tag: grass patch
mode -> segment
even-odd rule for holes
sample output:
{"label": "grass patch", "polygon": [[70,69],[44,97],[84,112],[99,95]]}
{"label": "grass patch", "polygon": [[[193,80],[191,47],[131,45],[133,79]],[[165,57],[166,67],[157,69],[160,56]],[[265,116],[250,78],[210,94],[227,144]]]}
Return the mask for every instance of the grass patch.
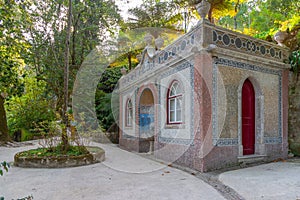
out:
{"label": "grass patch", "polygon": [[62,151],[60,146],[56,146],[58,147],[48,148],[42,148],[34,149],[26,151],[19,153],[19,156],[24,157],[52,157],[69,156],[78,156],[87,154],[90,152],[83,146],[70,146],[67,152]]}

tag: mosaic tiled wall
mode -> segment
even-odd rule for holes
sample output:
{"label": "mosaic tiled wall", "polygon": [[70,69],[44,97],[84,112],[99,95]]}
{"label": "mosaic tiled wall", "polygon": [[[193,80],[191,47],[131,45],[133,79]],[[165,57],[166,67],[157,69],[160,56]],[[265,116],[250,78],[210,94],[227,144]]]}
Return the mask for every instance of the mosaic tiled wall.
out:
{"label": "mosaic tiled wall", "polygon": [[238,145],[238,137],[239,131],[238,129],[240,121],[238,113],[239,88],[241,88],[243,81],[249,77],[254,80],[256,80],[256,86],[254,86],[256,91],[256,98],[263,99],[263,119],[259,119],[264,121],[263,130],[256,130],[256,134],[260,134],[259,131],[263,135],[265,143],[281,143],[282,132],[281,127],[282,118],[281,109],[281,71],[267,68],[260,66],[256,66],[231,60],[221,58],[217,58],[214,60],[213,73],[213,87],[214,91],[213,104],[213,130],[214,144],[219,146],[228,145]]}

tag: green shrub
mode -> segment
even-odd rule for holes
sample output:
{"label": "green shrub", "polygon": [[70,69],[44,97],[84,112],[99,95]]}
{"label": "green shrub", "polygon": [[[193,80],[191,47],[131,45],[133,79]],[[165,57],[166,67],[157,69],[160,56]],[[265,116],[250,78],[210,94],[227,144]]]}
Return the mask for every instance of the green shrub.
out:
{"label": "green shrub", "polygon": [[9,167],[11,166],[6,162],[4,161],[0,163],[0,175],[3,176],[3,170],[7,172]]}
{"label": "green shrub", "polygon": [[297,75],[299,73],[300,63],[300,50],[296,50],[298,51],[293,51],[290,56],[289,59],[289,61],[291,65],[291,70]]}
{"label": "green shrub", "polygon": [[295,143],[290,143],[290,148],[292,153],[296,156],[300,156],[300,143],[297,143],[293,142]]}
{"label": "green shrub", "polygon": [[112,94],[116,86],[118,81],[122,75],[120,71],[123,66],[119,66],[121,67],[108,68],[104,71],[97,87],[96,96],[95,94],[96,111],[97,117],[99,121],[101,128],[105,130],[106,131],[114,124],[117,119],[114,118],[114,114],[118,117],[118,113],[114,113],[113,114],[112,105],[117,106],[118,104],[118,100],[119,100],[117,96]]}
{"label": "green shrub", "polygon": [[23,134],[22,139],[24,140],[28,139],[32,139],[32,136],[27,132],[36,129],[36,125],[42,122],[49,122],[55,120],[55,114],[54,109],[51,108],[51,102],[49,98],[46,93],[46,83],[43,81],[38,81],[34,78],[30,77],[25,79],[25,90],[22,96],[15,96],[8,100],[6,104],[9,131],[11,136],[17,131],[23,130]]}
{"label": "green shrub", "polygon": [[31,132],[25,129],[21,129],[21,141],[26,141],[34,139],[34,133]]}

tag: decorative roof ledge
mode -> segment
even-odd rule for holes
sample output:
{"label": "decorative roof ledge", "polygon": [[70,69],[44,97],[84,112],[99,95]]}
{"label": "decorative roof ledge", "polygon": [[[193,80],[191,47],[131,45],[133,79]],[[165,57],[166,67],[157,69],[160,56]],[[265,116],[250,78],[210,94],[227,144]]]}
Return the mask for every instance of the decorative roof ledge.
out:
{"label": "decorative roof ledge", "polygon": [[208,37],[206,41],[210,41],[213,45],[214,44],[220,48],[224,48],[224,49],[246,54],[249,55],[255,56],[266,59],[275,60],[282,63],[288,58],[289,54],[289,49],[285,47],[280,46],[276,44],[259,39],[254,38],[240,33],[236,32],[220,27],[212,25],[205,25],[209,30],[210,28],[211,38]]}

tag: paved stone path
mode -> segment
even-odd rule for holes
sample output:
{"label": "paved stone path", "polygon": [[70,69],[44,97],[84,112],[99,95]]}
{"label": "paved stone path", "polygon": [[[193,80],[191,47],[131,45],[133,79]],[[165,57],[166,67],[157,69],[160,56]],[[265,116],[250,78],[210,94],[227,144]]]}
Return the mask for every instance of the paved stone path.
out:
{"label": "paved stone path", "polygon": [[[222,172],[201,173],[196,172],[192,176],[190,170],[183,171],[146,158],[147,155],[140,156],[136,154],[124,151],[113,145],[109,144],[100,144],[94,143],[93,145],[102,147],[106,152],[106,160],[102,163],[82,167],[58,169],[29,169],[14,167],[10,168],[9,172],[0,177],[0,197],[4,195],[7,200],[33,195],[34,199],[43,200],[72,200],[76,199],[99,200],[138,200],[142,199],[149,200],[206,200],[239,199],[254,200],[258,199],[279,200],[300,200],[300,159],[296,159],[291,162],[279,162],[266,164],[222,173]],[[37,144],[29,146],[25,146],[17,148],[10,148],[0,147],[0,161],[6,161],[11,162],[15,153],[23,150],[37,147]]]}
{"label": "paved stone path", "polygon": [[[3,177],[0,177],[0,194],[7,199],[15,199],[31,195],[38,200],[73,200],[77,199],[94,200],[138,200],[142,199],[151,200],[194,200],[205,199],[214,200],[212,199],[220,200],[225,199],[217,191],[203,181],[192,175],[182,171],[122,150],[112,145],[101,144],[100,146],[105,150],[107,159],[102,163],[82,167],[58,169],[29,169],[14,167],[10,168],[8,173],[5,173]],[[13,155],[17,152],[25,149],[34,148],[31,146],[17,148],[8,148],[0,147],[0,160],[13,161]]]}
{"label": "paved stone path", "polygon": [[249,200],[255,199],[272,200],[300,200],[300,162],[278,162],[272,163],[231,171],[220,174],[219,178],[221,182],[231,187],[246,199]]}

